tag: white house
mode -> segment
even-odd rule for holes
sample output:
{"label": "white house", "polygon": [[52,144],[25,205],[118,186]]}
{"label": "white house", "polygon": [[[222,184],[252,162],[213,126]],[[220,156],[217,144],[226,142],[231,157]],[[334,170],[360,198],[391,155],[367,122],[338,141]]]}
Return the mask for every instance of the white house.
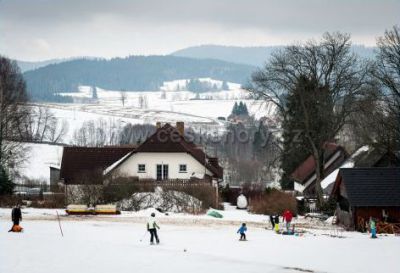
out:
{"label": "white house", "polygon": [[202,179],[214,184],[222,179],[223,175],[223,170],[218,163],[218,159],[207,156],[202,149],[184,138],[184,123],[178,122],[176,128],[167,123],[162,127],[158,125],[157,131],[141,144],[137,147],[114,147],[97,148],[65,147],[61,167],[61,178],[63,178],[66,184],[79,184],[79,173],[100,170],[105,177],[114,176],[134,177],[140,180],[152,180],[161,182],[171,180],[179,180]]}

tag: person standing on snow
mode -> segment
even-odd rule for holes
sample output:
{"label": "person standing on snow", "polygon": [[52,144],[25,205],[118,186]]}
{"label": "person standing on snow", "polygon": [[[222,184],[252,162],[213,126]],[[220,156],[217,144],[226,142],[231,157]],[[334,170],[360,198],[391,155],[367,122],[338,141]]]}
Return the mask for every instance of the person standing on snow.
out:
{"label": "person standing on snow", "polygon": [[271,214],[270,213],[269,219],[270,217],[270,221],[272,228],[273,231],[275,227],[275,216]]}
{"label": "person standing on snow", "polygon": [[275,215],[274,218],[274,229],[276,233],[279,233],[280,230],[279,225],[279,215]]}
{"label": "person standing on snow", "polygon": [[156,239],[156,243],[159,244],[160,241],[159,240],[157,233],[157,229],[159,229],[161,228],[157,225],[155,217],[155,213],[151,213],[151,217],[149,219],[147,223],[147,229],[150,233],[151,237],[150,240],[150,244],[154,244],[154,238]]}
{"label": "person standing on snow", "polygon": [[289,234],[290,231],[290,227],[293,216],[290,210],[286,210],[283,215],[283,221],[286,222],[286,229]]}
{"label": "person standing on snow", "polygon": [[13,225],[9,232],[17,230],[20,231],[19,228],[20,230],[19,224],[21,220],[22,222],[22,214],[19,203],[12,209],[11,215],[11,219],[13,223]]}
{"label": "person standing on snow", "polygon": [[371,238],[375,239],[376,237],[377,239],[376,230],[376,223],[374,218],[372,217],[370,217],[369,224],[370,226]]}
{"label": "person standing on snow", "polygon": [[243,223],[242,225],[237,232],[237,233],[241,233],[239,234],[241,235],[239,240],[242,241],[246,241],[246,236],[245,232],[247,231],[246,223]]}

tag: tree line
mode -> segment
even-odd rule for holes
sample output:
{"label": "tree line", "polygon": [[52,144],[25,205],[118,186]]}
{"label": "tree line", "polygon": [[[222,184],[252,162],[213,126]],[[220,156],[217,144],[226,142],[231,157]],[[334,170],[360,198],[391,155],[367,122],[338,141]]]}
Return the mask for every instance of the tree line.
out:
{"label": "tree line", "polygon": [[[158,90],[163,84],[163,82],[179,79],[212,78],[233,82],[244,83],[254,69],[252,66],[237,64],[216,60],[204,60],[170,56],[131,56],[126,58],[115,58],[110,60],[100,59],[78,59],[50,65],[26,72],[23,74],[27,84],[28,93],[32,100],[39,101],[46,101],[67,102],[72,99],[65,96],[56,95],[57,93],[78,91],[78,85],[96,86],[108,90],[127,91],[141,91]],[[188,83],[194,90],[201,91],[204,89],[203,83],[199,84],[196,80]]]}

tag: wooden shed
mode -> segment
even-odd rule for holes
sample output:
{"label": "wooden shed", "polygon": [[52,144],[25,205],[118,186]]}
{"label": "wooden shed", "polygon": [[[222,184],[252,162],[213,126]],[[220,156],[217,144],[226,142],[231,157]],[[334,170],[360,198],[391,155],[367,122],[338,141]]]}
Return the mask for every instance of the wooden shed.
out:
{"label": "wooden shed", "polygon": [[342,225],[349,229],[365,230],[365,224],[371,216],[377,219],[381,222],[394,223],[400,223],[400,168],[344,168],[339,170],[332,193],[337,201],[337,208],[336,212],[338,224]]}

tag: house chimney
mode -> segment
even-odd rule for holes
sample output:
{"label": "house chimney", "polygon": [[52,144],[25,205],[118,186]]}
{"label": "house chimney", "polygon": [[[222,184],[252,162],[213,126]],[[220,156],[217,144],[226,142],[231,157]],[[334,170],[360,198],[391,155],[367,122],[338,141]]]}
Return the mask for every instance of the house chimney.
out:
{"label": "house chimney", "polygon": [[179,132],[183,137],[184,134],[184,122],[176,122],[176,127]]}
{"label": "house chimney", "polygon": [[161,122],[156,122],[156,127],[157,129],[161,128]]}

